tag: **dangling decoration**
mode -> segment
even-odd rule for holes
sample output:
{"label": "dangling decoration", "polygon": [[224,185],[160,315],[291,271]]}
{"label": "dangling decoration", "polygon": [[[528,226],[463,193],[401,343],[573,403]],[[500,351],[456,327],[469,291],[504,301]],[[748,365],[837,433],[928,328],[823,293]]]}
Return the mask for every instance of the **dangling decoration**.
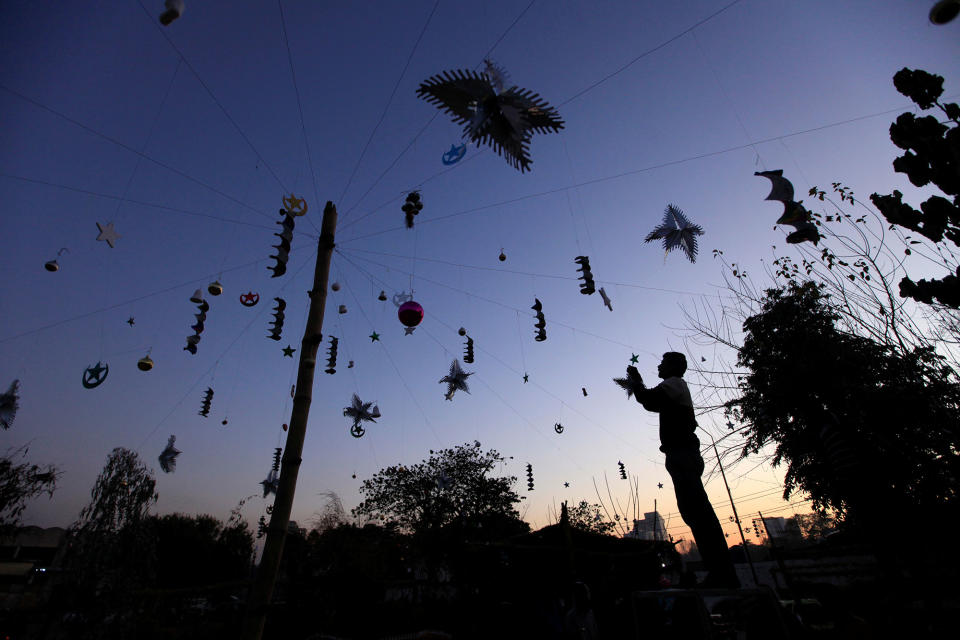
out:
{"label": "dangling decoration", "polygon": [[821,237],[815,224],[811,222],[811,214],[802,206],[801,202],[794,201],[794,188],[791,182],[783,177],[783,170],[755,172],[755,176],[767,177],[772,182],[772,189],[766,200],[783,202],[784,208],[783,213],[776,223],[790,225],[797,229],[786,237],[787,243],[796,244],[811,240],[816,246]]}
{"label": "dangling decoration", "polygon": [[282,348],[283,356],[293,358],[293,353],[297,350],[293,348],[288,344],[286,348]]}
{"label": "dangling decoration", "polygon": [[554,429],[557,434],[562,434],[564,430],[564,428],[562,424],[558,422],[556,423],[555,424]]}
{"label": "dangling decoration", "polygon": [[126,322],[130,327],[133,327],[135,324],[135,320],[133,316],[130,316]]}
{"label": "dangling decoration", "polygon": [[331,290],[335,292],[337,292],[340,290],[341,286],[338,281],[331,284]]}
{"label": "dangling decoration", "polygon": [[365,421],[375,423],[377,418],[381,415],[379,409],[370,402],[364,403],[355,392],[352,397],[352,406],[343,408],[343,415],[353,419],[353,424],[350,429],[351,435],[356,438],[360,438],[366,433],[361,423]]}
{"label": "dangling decoration", "polygon": [[265,498],[271,493],[276,495],[279,485],[279,477],[280,461],[282,449],[278,447],[274,449],[273,464],[265,480],[260,483],[263,488],[263,497]]}
{"label": "dangling decoration", "polygon": [[283,423],[282,425],[282,429],[285,433],[288,429],[288,425],[285,423]]}
{"label": "dangling decoration", "polygon": [[285,317],[284,310],[286,306],[286,303],[284,299],[277,297],[273,299],[278,302],[273,311],[274,318],[271,322],[271,326],[270,333],[267,337],[276,341],[280,340]]}
{"label": "dangling decoration", "polygon": [[401,208],[405,216],[406,228],[413,228],[413,222],[414,218],[423,208],[423,204],[420,197],[419,191],[414,190],[414,191],[409,192],[404,203]]}
{"label": "dangling decoration", "polygon": [[267,268],[273,272],[271,277],[277,277],[281,276],[285,273],[291,247],[292,237],[295,226],[294,215],[283,209],[278,210],[284,219],[276,223],[282,225],[282,231],[279,233],[274,233],[280,240],[278,245],[270,245],[277,250],[277,254],[268,256],[275,260],[276,264]]}
{"label": "dangling decoration", "polygon": [[298,199],[293,193],[288,197],[282,197],[282,202],[286,211],[292,215],[297,217],[305,215],[309,209],[305,198]]}
{"label": "dangling decoration", "polygon": [[352,360],[351,359],[348,363],[348,368],[354,368],[354,361]]}
{"label": "dangling decoration", "polygon": [[582,392],[584,397],[587,397],[588,395],[587,391],[584,386],[583,388],[582,386]]}
{"label": "dangling decoration", "polygon": [[624,463],[622,461],[618,461],[619,472],[621,479],[626,480],[627,478],[627,472],[626,472]]}
{"label": "dangling decoration", "polygon": [[542,303],[535,297],[535,303],[531,308],[536,311],[536,317],[537,321],[533,326],[538,330],[535,339],[537,341],[542,341],[546,340],[545,324],[545,317],[542,311]]}
{"label": "dangling decoration", "polygon": [[211,296],[220,296],[223,292],[223,288],[222,284],[215,280],[215,281],[209,284],[207,289]]}
{"label": "dangling decoration", "polygon": [[400,305],[398,312],[398,318],[402,324],[409,328],[413,328],[419,325],[423,319],[424,315],[423,307],[418,303],[412,300],[410,300]]}
{"label": "dangling decoration", "polygon": [[346,305],[342,304],[338,306],[338,313],[341,314],[345,314],[347,313],[347,309]]}
{"label": "dangling decoration", "polygon": [[369,336],[372,342],[374,342],[379,341],[380,335],[376,332],[375,331]]}
{"label": "dangling decoration", "polygon": [[473,339],[467,336],[466,342],[464,348],[464,354],[463,359],[464,363],[468,363],[472,364],[474,361],[474,354]]}
{"label": "dangling decoration", "polygon": [[0,427],[4,430],[8,430],[12,424],[16,416],[19,406],[19,379],[15,379],[10,385],[7,391],[0,395]]}
{"label": "dangling decoration", "polygon": [[501,251],[498,257],[499,261],[503,262],[506,261],[506,255],[503,250],[502,248]]}
{"label": "dangling decoration", "polygon": [[246,307],[253,307],[258,303],[260,298],[259,294],[251,291],[241,295],[239,299],[242,305]]}
{"label": "dangling decoration", "polygon": [[336,373],[336,365],[338,346],[338,338],[330,336],[330,343],[328,347],[328,356],[326,373],[331,375]]}
{"label": "dangling decoration", "polygon": [[694,264],[698,249],[696,237],[704,233],[700,226],[689,222],[681,210],[670,203],[665,210],[663,222],[645,237],[645,242],[650,242],[658,239],[663,240],[665,255],[675,248],[682,249],[689,261]]}
{"label": "dangling decoration", "polygon": [[182,452],[174,447],[176,437],[171,435],[166,446],[158,458],[161,469],[166,473],[169,473],[175,471],[176,463],[176,457]]}
{"label": "dangling decoration", "polygon": [[258,539],[263,537],[267,533],[268,527],[264,515],[261,515],[258,521],[258,527],[256,536]]}
{"label": "dangling decoration", "polygon": [[200,416],[207,417],[209,416],[209,412],[211,408],[211,404],[214,393],[212,388],[208,387],[204,393],[204,397],[201,404],[201,409],[198,413]]}
{"label": "dangling decoration", "polygon": [[461,337],[466,336],[467,332],[465,328],[464,327],[460,327],[458,331],[458,333]]}
{"label": "dangling decoration", "polygon": [[154,367],[154,362],[150,357],[149,353],[139,360],[137,364],[138,369],[142,371],[149,371]]}
{"label": "dangling decoration", "polygon": [[465,143],[460,145],[452,144],[450,150],[442,154],[442,163],[447,166],[455,164],[461,160],[465,155],[467,146]]}
{"label": "dangling decoration", "polygon": [[486,144],[522,172],[529,170],[531,162],[528,149],[533,133],[559,132],[565,126],[557,111],[537,94],[515,86],[505,90],[505,73],[488,60],[484,72],[480,73],[470,70],[447,71],[432,77],[420,84],[416,95],[451,115],[454,122],[463,125],[463,137],[473,142]]}
{"label": "dangling decoration", "polygon": [[102,225],[98,221],[96,225],[98,229],[99,233],[96,239],[98,241],[106,241],[110,248],[115,248],[115,241],[121,237],[116,231],[112,222]]}
{"label": "dangling decoration", "polygon": [[228,419],[226,418],[224,418],[221,423],[224,427],[225,426],[228,424]]}
{"label": "dangling decoration", "polygon": [[187,346],[183,349],[195,355],[197,352],[197,346],[201,338],[200,334],[203,333],[206,314],[209,309],[209,304],[203,299],[201,290],[198,288],[190,300],[197,305],[199,313],[195,314],[196,322],[190,328],[194,330],[194,334],[187,337]]}
{"label": "dangling decoration", "polygon": [[392,296],[392,301],[395,306],[399,308],[406,302],[413,300],[413,295],[411,290],[411,293],[407,293],[404,291],[400,291],[402,292],[397,293]]}
{"label": "dangling decoration", "polygon": [[162,25],[167,26],[182,15],[184,10],[184,0],[165,0],[164,4],[166,11],[160,15],[159,20]]}
{"label": "dangling decoration", "polygon": [[534,484],[532,464],[528,463],[526,466],[527,483],[528,491],[534,490]]}
{"label": "dangling decoration", "polygon": [[602,299],[603,303],[611,312],[613,311],[612,307],[611,300],[606,293],[604,288],[600,286],[599,292]]}
{"label": "dangling decoration", "polygon": [[592,295],[595,291],[595,284],[591,270],[588,256],[577,256],[574,261],[581,267],[576,270],[583,273],[578,277],[584,281],[580,285],[580,293],[586,295]]}
{"label": "dangling decoration", "polygon": [[96,365],[85,369],[82,378],[82,386],[87,389],[92,389],[101,385],[107,378],[109,371],[109,366],[105,365],[101,366],[101,362],[99,360]]}
{"label": "dangling decoration", "polygon": [[[60,267],[56,259],[54,259],[45,263],[44,267],[47,271],[54,272],[58,271]],[[58,251],[57,256],[59,257],[65,252],[69,252],[67,248],[62,248]]]}
{"label": "dangling decoration", "polygon": [[378,297],[378,300],[382,301],[386,301],[387,297],[384,290],[381,290],[381,291]]}
{"label": "dangling decoration", "polygon": [[466,372],[462,369],[458,360],[455,358],[451,364],[449,374],[440,380],[439,383],[447,383],[447,391],[445,395],[445,399],[451,401],[455,392],[459,389],[469,394],[469,389],[466,380],[473,372]]}

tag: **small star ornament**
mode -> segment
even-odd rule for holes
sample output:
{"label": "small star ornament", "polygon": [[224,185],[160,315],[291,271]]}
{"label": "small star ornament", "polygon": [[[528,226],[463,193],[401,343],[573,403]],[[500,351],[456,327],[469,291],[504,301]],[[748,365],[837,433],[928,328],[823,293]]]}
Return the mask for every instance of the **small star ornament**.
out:
{"label": "small star ornament", "polygon": [[457,390],[461,390],[469,394],[469,389],[466,380],[474,372],[466,372],[461,368],[459,360],[455,359],[451,364],[449,374],[440,380],[439,383],[447,383],[447,391],[444,397],[447,400],[452,401],[453,396]]}
{"label": "small star ornament", "polygon": [[529,379],[529,375],[525,373],[523,376],[523,381],[525,384],[527,383]]}
{"label": "small star ornament", "polygon": [[379,341],[380,335],[376,332],[374,331],[369,337],[373,343],[374,342]]}
{"label": "small star ornament", "polygon": [[696,237],[704,234],[703,228],[690,222],[679,208],[669,203],[665,210],[663,222],[645,237],[645,242],[650,242],[656,240],[662,240],[665,251],[665,255],[677,248],[681,249],[691,263],[695,262],[698,249]]}
{"label": "small star ornament", "polygon": [[114,228],[113,221],[103,225],[97,221],[96,225],[98,229],[99,233],[96,239],[98,241],[106,241],[110,248],[115,248],[115,241],[121,237]]}
{"label": "small star ornament", "polygon": [[289,343],[287,347],[282,349],[284,357],[288,357],[293,358],[293,353],[297,350],[290,347]]}
{"label": "small star ornament", "polygon": [[657,483],[658,489],[662,489],[664,485],[662,484],[664,483],[659,483],[658,484]]}
{"label": "small star ornament", "polygon": [[636,354],[632,354],[630,359],[630,363],[633,364],[637,364],[638,362],[638,355]]}
{"label": "small star ornament", "polygon": [[126,321],[128,325],[130,325],[132,328],[135,324],[135,320],[134,317],[129,317],[127,321]]}
{"label": "small star ornament", "polygon": [[404,335],[413,335],[414,331],[416,327],[405,327],[404,331]]}

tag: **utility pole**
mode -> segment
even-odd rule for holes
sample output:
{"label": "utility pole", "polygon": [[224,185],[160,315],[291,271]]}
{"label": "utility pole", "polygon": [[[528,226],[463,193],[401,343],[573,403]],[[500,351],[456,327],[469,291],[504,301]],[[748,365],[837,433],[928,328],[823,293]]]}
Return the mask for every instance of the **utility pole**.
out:
{"label": "utility pole", "polygon": [[322,339],[322,328],[337,218],[337,211],[332,202],[327,201],[323,214],[312,290],[308,292],[310,304],[306,326],[301,346],[296,388],[279,480],[261,561],[257,569],[249,597],[241,634],[242,640],[260,640],[263,631],[277,576],[290,518],[312,397],[312,390],[318,349]]}
{"label": "utility pole", "polygon": [[725,474],[715,441],[714,440],[712,445],[716,456],[723,481],[725,485],[734,515],[735,520],[737,525],[742,543],[744,554],[748,561],[755,586],[759,586],[759,584],[754,565],[747,548],[747,545],[741,524]]}

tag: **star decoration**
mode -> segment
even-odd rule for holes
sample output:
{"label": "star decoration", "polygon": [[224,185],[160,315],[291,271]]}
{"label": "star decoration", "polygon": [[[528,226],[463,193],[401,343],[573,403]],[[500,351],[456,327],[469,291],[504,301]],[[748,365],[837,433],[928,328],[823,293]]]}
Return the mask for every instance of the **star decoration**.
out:
{"label": "star decoration", "polygon": [[662,489],[664,485],[662,484],[664,483],[658,483],[658,489]]}
{"label": "star decoration", "polygon": [[696,237],[704,233],[701,227],[688,221],[682,211],[670,203],[666,208],[663,221],[659,226],[646,236],[645,242],[650,242],[659,239],[663,240],[664,249],[667,253],[676,248],[682,249],[690,262],[695,262],[698,247]]}
{"label": "star decoration", "polygon": [[364,403],[357,394],[353,394],[352,401],[352,405],[343,409],[343,415],[353,419],[353,424],[350,431],[353,436],[358,438],[362,436],[365,432],[362,426],[362,421],[367,421],[375,423],[377,418],[381,415],[378,407],[371,402]]}
{"label": "star decoration", "polygon": [[413,334],[416,327],[405,327],[404,331],[404,335],[411,335]]}
{"label": "star decoration", "polygon": [[563,483],[565,488],[569,488],[570,484],[569,482],[565,482]]}
{"label": "star decoration", "polygon": [[523,376],[523,382],[526,383],[528,382],[529,376],[529,375],[525,373]]}
{"label": "star decoration", "polygon": [[284,357],[293,357],[293,353],[297,350],[290,347],[289,343],[287,347],[282,349]]}
{"label": "star decoration", "polygon": [[460,365],[459,360],[455,359],[451,364],[449,374],[440,380],[439,383],[447,383],[447,393],[444,395],[446,400],[452,400],[454,393],[459,389],[469,394],[469,389],[466,380],[473,372],[465,372]]}
{"label": "star decoration", "polygon": [[372,342],[379,341],[380,336],[379,335],[379,334],[374,331],[370,336],[369,336]]}
{"label": "star decoration", "polygon": [[85,369],[82,379],[83,388],[92,389],[98,386],[104,382],[109,372],[109,366],[101,366],[101,362],[99,360],[96,365]]}
{"label": "star decoration", "polygon": [[114,248],[115,241],[121,237],[115,230],[112,222],[102,225],[98,222],[96,223],[99,233],[96,239],[98,241],[106,241],[110,248]]}
{"label": "star decoration", "polygon": [[636,354],[632,354],[630,360],[631,364],[637,364],[638,362],[638,355]]}
{"label": "star decoration", "polygon": [[131,327],[135,325],[135,321],[134,317],[129,317],[127,321],[126,321],[128,325],[132,326]]}
{"label": "star decoration", "polygon": [[263,488],[263,497],[266,498],[271,493],[276,494],[279,487],[279,477],[277,473],[274,469],[271,469],[266,479],[260,483]]}
{"label": "star decoration", "polygon": [[733,430],[734,428],[734,424],[730,421],[729,420],[726,424],[726,426],[729,428],[727,429]]}

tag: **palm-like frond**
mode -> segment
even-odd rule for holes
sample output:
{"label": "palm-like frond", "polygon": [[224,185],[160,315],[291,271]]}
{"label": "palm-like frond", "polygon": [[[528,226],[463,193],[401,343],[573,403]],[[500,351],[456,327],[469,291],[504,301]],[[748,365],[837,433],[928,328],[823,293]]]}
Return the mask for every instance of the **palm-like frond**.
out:
{"label": "palm-like frond", "polygon": [[343,415],[352,418],[354,422],[354,428],[357,428],[363,421],[376,422],[376,418],[381,416],[378,408],[373,406],[373,402],[363,402],[355,392],[352,397],[352,405],[343,409]]}
{"label": "palm-like frond", "polygon": [[174,435],[171,435],[165,448],[159,456],[159,461],[161,469],[166,473],[169,473],[175,470],[176,464],[176,457],[182,452],[174,447],[174,444],[176,439]]}
{"label": "palm-like frond", "polygon": [[703,235],[704,231],[700,226],[690,222],[679,208],[669,203],[665,210],[663,222],[645,237],[645,242],[650,242],[654,240],[663,240],[663,246],[667,253],[678,248],[682,250],[690,262],[695,262],[698,246],[696,236]]}
{"label": "palm-like frond", "polygon": [[6,393],[0,395],[0,428],[6,430],[10,428],[16,415],[19,405],[19,379],[14,379]]}
{"label": "palm-like frond", "polygon": [[613,378],[613,381],[619,386],[626,391],[627,397],[629,398],[633,396],[633,388],[628,378],[624,377],[625,378]]}

